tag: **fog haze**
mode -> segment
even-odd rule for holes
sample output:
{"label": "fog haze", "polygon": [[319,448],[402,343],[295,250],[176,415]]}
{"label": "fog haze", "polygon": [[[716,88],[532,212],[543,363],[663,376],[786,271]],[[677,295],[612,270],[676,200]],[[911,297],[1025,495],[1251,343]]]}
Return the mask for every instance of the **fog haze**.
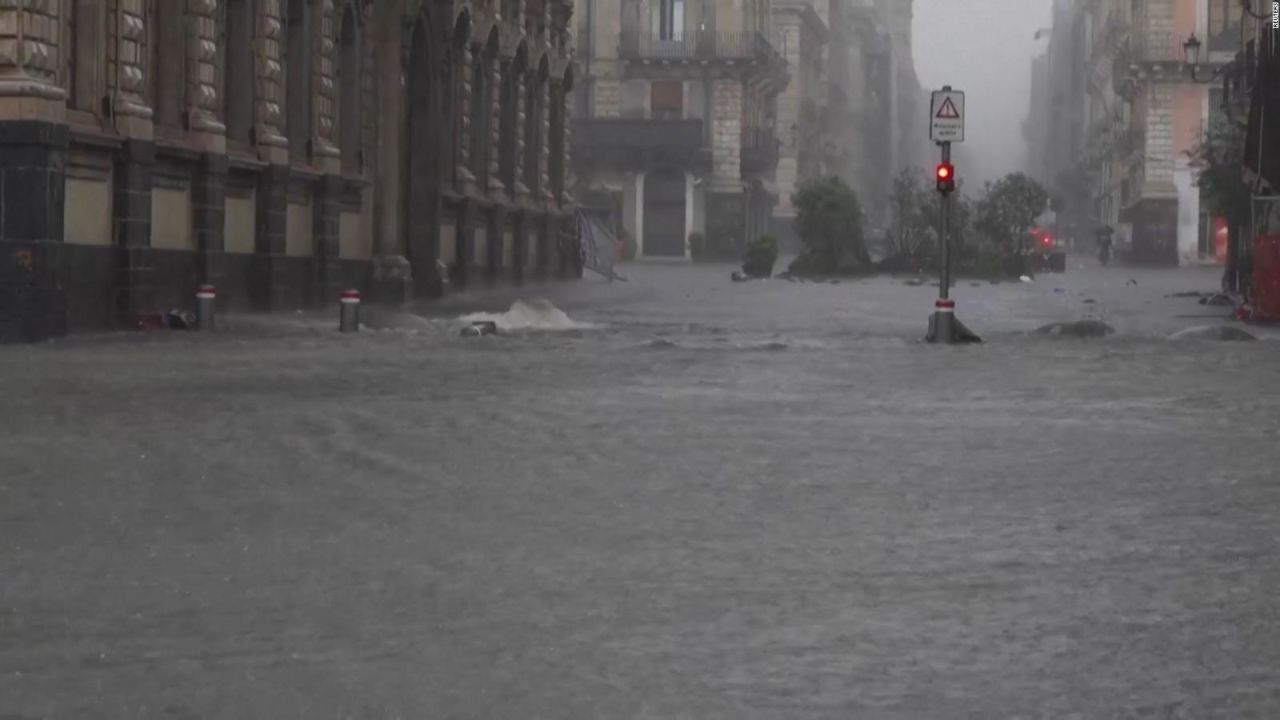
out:
{"label": "fog haze", "polygon": [[954,152],[959,177],[973,186],[1023,168],[1027,150],[1021,124],[1028,111],[1031,59],[1046,47],[1048,39],[1033,40],[1036,31],[1051,21],[1051,0],[916,0],[913,43],[917,68],[921,83],[928,91],[949,84],[966,93],[966,142]]}

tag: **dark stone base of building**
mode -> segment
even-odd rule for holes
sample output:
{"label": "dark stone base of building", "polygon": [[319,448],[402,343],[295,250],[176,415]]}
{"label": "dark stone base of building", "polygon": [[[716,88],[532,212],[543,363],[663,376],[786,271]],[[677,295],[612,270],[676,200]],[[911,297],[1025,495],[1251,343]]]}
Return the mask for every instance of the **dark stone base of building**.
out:
{"label": "dark stone base of building", "polygon": [[1138,202],[1121,213],[1121,221],[1132,224],[1133,230],[1132,244],[1124,259],[1135,265],[1166,267],[1176,267],[1179,263],[1177,237],[1178,203],[1176,199],[1145,199]]}
{"label": "dark stone base of building", "polygon": [[[164,312],[173,309],[194,309],[196,288],[207,280],[209,265],[218,266],[217,307],[223,312],[249,312],[261,309],[261,298],[271,298],[276,310],[313,309],[333,304],[338,296],[325,290],[336,287],[366,290],[373,280],[370,261],[329,258],[218,254],[154,249],[134,250],[109,246],[0,242],[0,343],[31,342],[72,333],[129,328],[139,314]],[[146,301],[141,303],[122,280],[122,272],[136,274],[141,266],[148,277]]]}

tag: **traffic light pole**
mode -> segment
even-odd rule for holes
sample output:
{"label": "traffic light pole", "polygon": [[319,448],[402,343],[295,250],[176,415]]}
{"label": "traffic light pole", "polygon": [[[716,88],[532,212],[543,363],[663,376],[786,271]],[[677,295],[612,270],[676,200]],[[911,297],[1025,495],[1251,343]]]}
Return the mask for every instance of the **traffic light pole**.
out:
{"label": "traffic light pole", "polygon": [[[941,227],[940,231],[941,255],[940,299],[949,301],[950,273],[950,193],[945,192],[941,193]],[[951,142],[943,142],[941,147],[943,165],[951,165]]]}
{"label": "traffic light pole", "polygon": [[980,342],[979,338],[955,317],[955,302],[950,298],[951,276],[951,197],[955,184],[955,171],[951,163],[951,142],[941,142],[942,159],[939,168],[940,219],[939,238],[941,246],[941,260],[939,298],[935,303],[935,311],[930,320],[927,342],[944,344]]}

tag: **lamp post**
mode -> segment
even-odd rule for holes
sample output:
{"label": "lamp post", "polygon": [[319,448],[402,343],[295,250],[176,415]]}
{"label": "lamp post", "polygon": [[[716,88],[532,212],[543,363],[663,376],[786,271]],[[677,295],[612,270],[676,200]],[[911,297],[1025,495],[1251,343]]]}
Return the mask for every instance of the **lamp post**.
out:
{"label": "lamp post", "polygon": [[[1202,43],[1193,32],[1183,44],[1184,59],[1191,81],[1201,84],[1212,84],[1223,78],[1223,89],[1221,107],[1225,120],[1238,128],[1243,128],[1247,125],[1233,115],[1230,95],[1232,80],[1239,77],[1239,71],[1244,62],[1242,56],[1239,52],[1232,60],[1214,69],[1208,77],[1201,78],[1198,72],[1201,64]],[[1240,292],[1242,284],[1239,276],[1240,254],[1240,246],[1239,228],[1232,219],[1232,225],[1229,231],[1228,250],[1223,285],[1225,290]]]}

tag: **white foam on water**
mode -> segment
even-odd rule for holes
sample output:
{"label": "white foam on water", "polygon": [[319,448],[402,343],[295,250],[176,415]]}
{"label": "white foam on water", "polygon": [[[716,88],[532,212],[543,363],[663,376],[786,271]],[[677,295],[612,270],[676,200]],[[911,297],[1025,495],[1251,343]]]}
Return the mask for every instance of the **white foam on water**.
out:
{"label": "white foam on water", "polygon": [[468,325],[474,322],[494,322],[499,331],[557,331],[593,329],[599,326],[573,320],[550,302],[544,299],[533,299],[529,300],[516,300],[508,311],[501,313],[475,313],[463,316],[458,320],[463,324]]}

